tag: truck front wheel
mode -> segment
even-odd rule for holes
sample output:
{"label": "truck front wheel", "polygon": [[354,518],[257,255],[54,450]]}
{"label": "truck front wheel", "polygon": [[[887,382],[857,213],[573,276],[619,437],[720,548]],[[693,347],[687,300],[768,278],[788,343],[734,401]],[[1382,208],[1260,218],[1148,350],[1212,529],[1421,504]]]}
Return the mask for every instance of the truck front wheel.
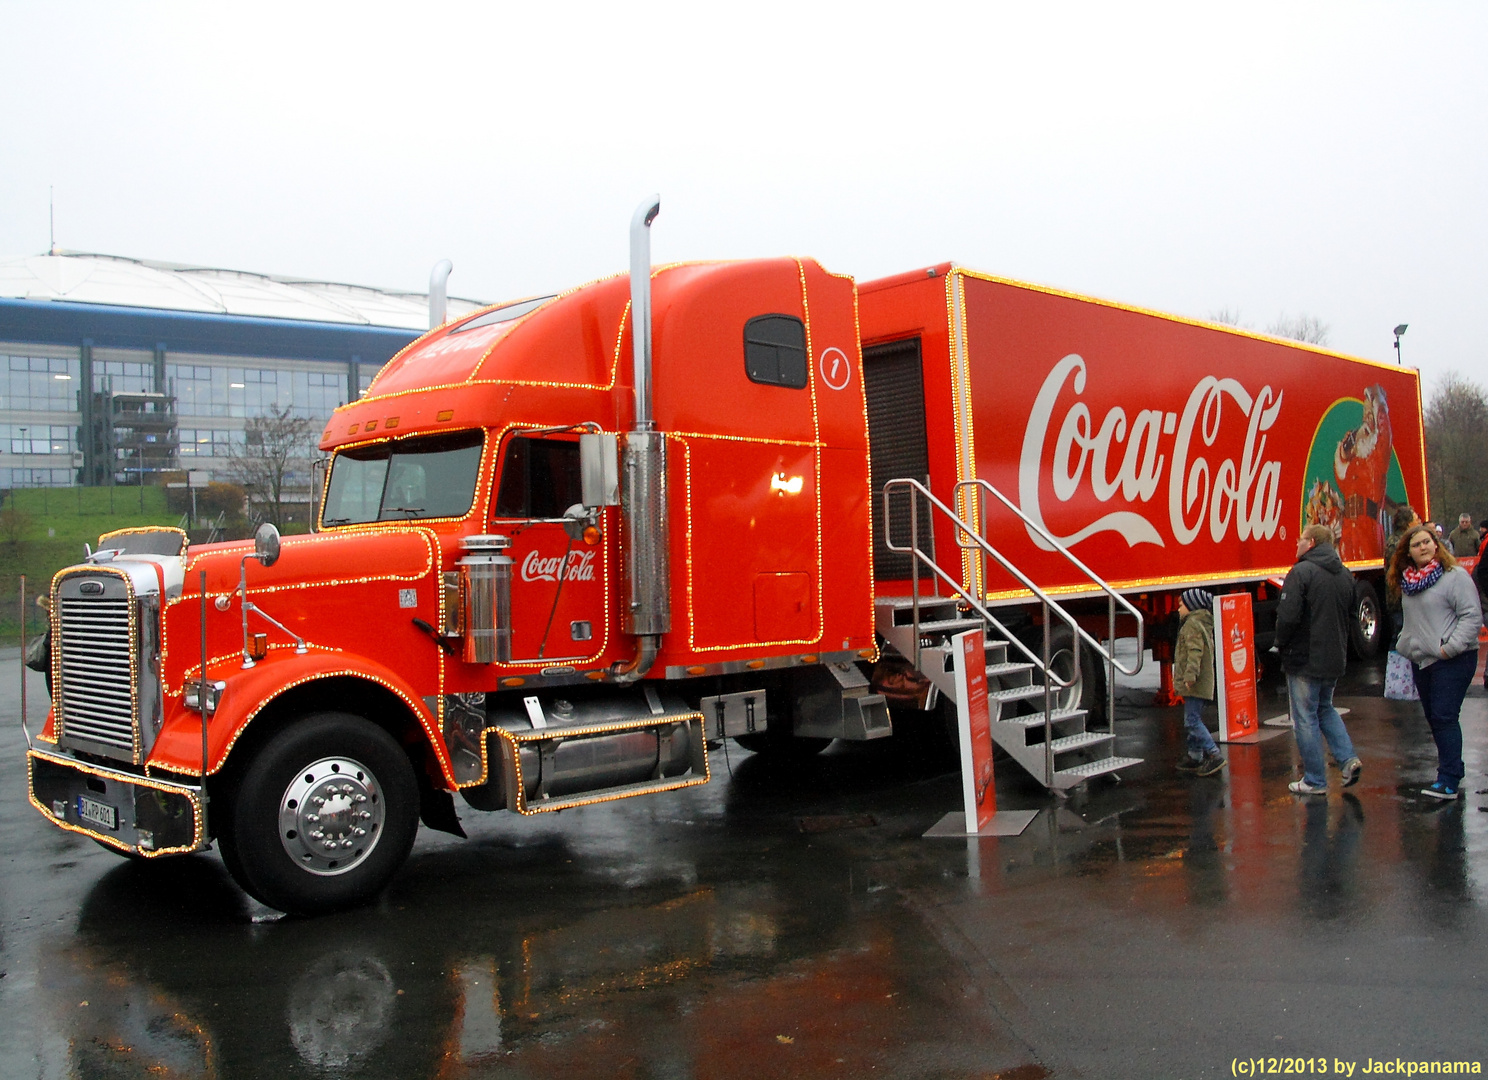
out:
{"label": "truck front wheel", "polygon": [[269,905],[291,913],[315,914],[352,906],[376,896],[406,859],[417,831],[419,794],[410,761],[389,733],[359,716],[325,711],[305,718],[275,735],[247,768],[229,809],[227,866],[245,891]]}

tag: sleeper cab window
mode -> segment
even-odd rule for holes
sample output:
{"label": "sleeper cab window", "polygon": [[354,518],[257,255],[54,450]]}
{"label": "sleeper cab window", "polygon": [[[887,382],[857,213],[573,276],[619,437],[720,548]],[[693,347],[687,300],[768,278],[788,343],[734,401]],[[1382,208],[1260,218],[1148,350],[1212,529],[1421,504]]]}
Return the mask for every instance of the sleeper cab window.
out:
{"label": "sleeper cab window", "polygon": [[799,389],[806,388],[808,372],[804,324],[801,319],[781,314],[766,314],[749,319],[744,326],[744,353],[747,378],[756,383]]}

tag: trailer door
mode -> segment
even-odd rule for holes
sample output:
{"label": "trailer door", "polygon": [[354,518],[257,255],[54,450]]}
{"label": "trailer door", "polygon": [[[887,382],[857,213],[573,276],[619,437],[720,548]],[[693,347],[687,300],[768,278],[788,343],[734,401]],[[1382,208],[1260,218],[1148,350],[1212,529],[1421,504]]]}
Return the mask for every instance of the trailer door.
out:
{"label": "trailer door", "polygon": [[[912,557],[888,550],[885,540],[885,512],[882,488],[889,479],[911,478],[928,483],[929,471],[920,339],[916,337],[863,348],[863,370],[869,428],[874,570],[876,581],[910,578]],[[907,545],[911,537],[910,504],[906,495],[893,500],[887,524],[895,544]],[[929,509],[922,501],[918,516],[919,538],[922,549],[934,554]],[[923,565],[918,572],[923,579],[931,574]]]}

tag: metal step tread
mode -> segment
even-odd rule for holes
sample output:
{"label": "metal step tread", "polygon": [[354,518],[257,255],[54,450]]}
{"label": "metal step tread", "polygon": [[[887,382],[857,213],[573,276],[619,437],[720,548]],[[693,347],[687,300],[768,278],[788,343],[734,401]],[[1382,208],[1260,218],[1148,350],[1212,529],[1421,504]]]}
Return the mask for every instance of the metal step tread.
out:
{"label": "metal step tread", "polygon": [[1028,662],[1002,662],[986,665],[986,673],[989,677],[996,676],[1002,676],[1030,671],[1036,666]]}
{"label": "metal step tread", "polygon": [[[1043,726],[1044,722],[1044,716],[1042,712],[1000,719],[998,723],[1027,728]],[[1054,709],[1050,715],[1050,721],[1055,724],[1082,717],[1087,715],[1087,710],[1080,708],[1070,708],[1068,709]]]}
{"label": "metal step tread", "polygon": [[1114,739],[1114,735],[1108,732],[1087,731],[1054,739],[1050,744],[1055,754],[1063,753],[1105,743]]}
{"label": "metal step tread", "polygon": [[[896,595],[892,596],[875,596],[875,606],[897,610],[913,608],[916,602],[912,595]],[[920,608],[955,606],[959,603],[959,598],[946,596],[926,596],[922,595],[918,601]]]}
{"label": "metal step tread", "polygon": [[1088,778],[1109,773],[1141,763],[1143,758],[1111,756],[1064,769],[1056,770],[1055,775],[1056,779],[1063,777],[1074,778],[1072,777]]}
{"label": "metal step tread", "polygon": [[1013,687],[990,691],[987,697],[1000,702],[1009,702],[1043,696],[1045,688],[1043,684],[1031,684],[1025,686]]}
{"label": "metal step tread", "polygon": [[[972,618],[959,618],[946,620],[920,621],[919,628],[921,634],[949,634],[978,628],[984,625],[980,619]],[[908,625],[900,629],[912,629]]]}

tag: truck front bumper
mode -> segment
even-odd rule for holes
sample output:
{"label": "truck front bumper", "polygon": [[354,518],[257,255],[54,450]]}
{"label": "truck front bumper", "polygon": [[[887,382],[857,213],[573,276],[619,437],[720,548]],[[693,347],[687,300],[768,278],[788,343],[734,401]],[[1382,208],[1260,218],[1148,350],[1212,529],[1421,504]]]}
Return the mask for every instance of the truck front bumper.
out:
{"label": "truck front bumper", "polygon": [[124,852],[149,857],[198,851],[207,847],[202,793],[200,788],[114,770],[34,748],[28,752],[28,796],[33,806],[58,827],[82,834]]}

